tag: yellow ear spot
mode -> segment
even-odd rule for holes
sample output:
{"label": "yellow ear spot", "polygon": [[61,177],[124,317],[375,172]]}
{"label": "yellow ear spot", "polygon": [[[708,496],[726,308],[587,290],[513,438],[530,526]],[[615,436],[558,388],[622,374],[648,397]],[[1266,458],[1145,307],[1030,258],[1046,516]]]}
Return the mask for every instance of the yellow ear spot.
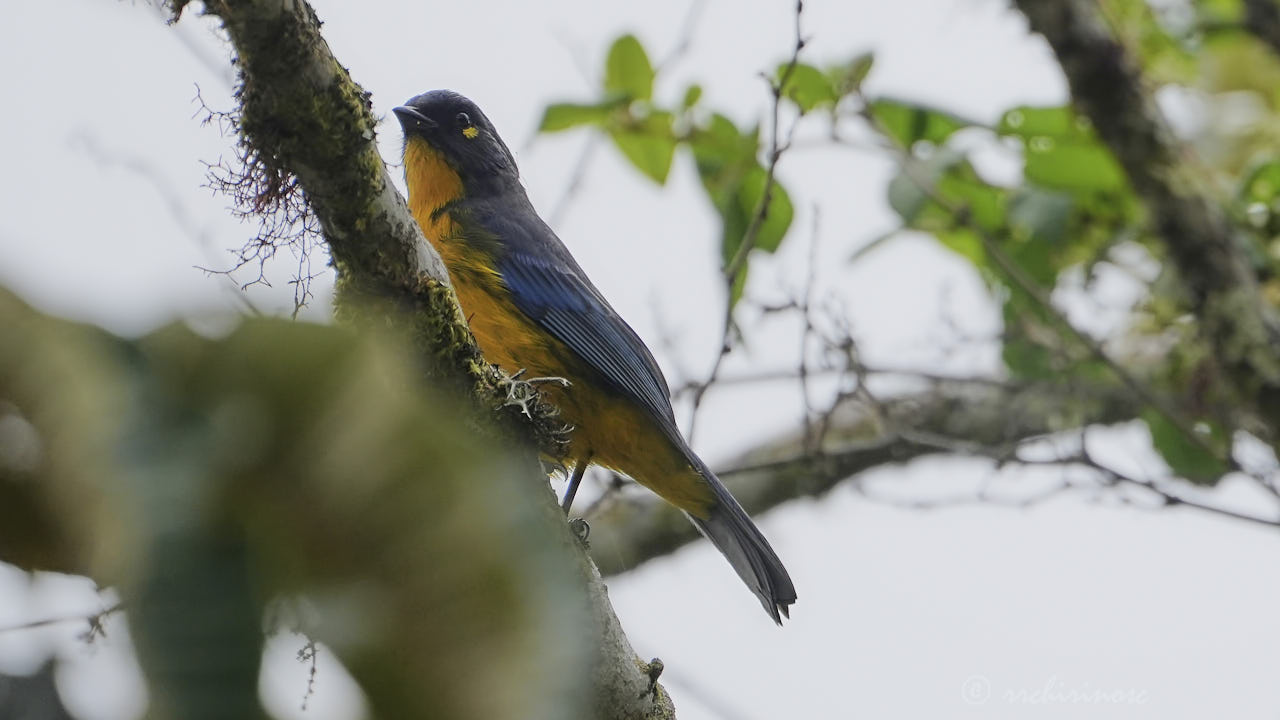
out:
{"label": "yellow ear spot", "polygon": [[479,131],[477,127],[473,126],[469,126],[462,130],[462,134],[468,139],[474,139],[479,135]]}

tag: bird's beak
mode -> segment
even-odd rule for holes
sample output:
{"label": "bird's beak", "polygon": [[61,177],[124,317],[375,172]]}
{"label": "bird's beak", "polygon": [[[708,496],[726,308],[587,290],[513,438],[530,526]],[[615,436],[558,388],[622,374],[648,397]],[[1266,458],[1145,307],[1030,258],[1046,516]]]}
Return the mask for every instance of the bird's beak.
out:
{"label": "bird's beak", "polygon": [[415,108],[408,106],[393,107],[393,111],[406,133],[419,132],[436,129],[439,124]]}

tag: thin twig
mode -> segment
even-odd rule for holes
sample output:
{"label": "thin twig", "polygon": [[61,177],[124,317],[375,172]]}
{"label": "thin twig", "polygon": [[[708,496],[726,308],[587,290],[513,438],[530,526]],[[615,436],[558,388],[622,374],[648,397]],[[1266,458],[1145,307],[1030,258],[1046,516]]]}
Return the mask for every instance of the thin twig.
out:
{"label": "thin twig", "polygon": [[659,73],[682,59],[689,49],[706,5],[706,0],[692,0],[689,5],[676,43],[671,50],[655,67],[655,73]]}
{"label": "thin twig", "polygon": [[308,678],[306,688],[300,706],[302,711],[307,711],[310,698],[314,697],[315,685],[318,669],[318,647],[314,638],[304,633],[307,640],[306,644],[296,654],[296,660],[309,664]]}
{"label": "thin twig", "polygon": [[795,15],[795,43],[791,57],[776,80],[769,82],[773,97],[770,148],[764,188],[760,200],[741,242],[734,255],[721,271],[730,290],[750,251],[755,247],[759,233],[768,215],[768,210],[776,184],[775,175],[779,160],[790,145],[796,125],[792,124],[785,142],[780,141],[780,113],[782,97],[799,61],[799,55],[806,43],[801,31],[801,17],[803,9],[803,0],[797,0]]}
{"label": "thin twig", "polygon": [[803,406],[802,410],[805,439],[805,446],[815,453],[822,453],[821,436],[814,433],[812,418],[813,412],[809,382],[809,351],[810,341],[815,331],[812,315],[812,294],[816,279],[817,254],[820,229],[820,207],[815,204],[813,214],[812,236],[806,277],[799,306],[804,322],[800,340],[800,354],[798,377]]}
{"label": "thin twig", "polygon": [[777,164],[790,143],[795,129],[794,123],[784,144],[780,139],[780,111],[783,92],[799,61],[799,55],[806,44],[801,31],[801,18],[803,11],[803,0],[797,0],[795,11],[795,42],[791,58],[776,80],[768,80],[772,97],[772,118],[769,156],[763,192],[737,251],[721,271],[727,291],[721,335],[722,341],[715,360],[706,380],[693,393],[689,425],[689,441],[693,443],[697,427],[697,414],[706,391],[717,379],[726,357],[732,350],[733,318],[733,290],[736,279],[744,264],[751,249],[755,247],[760,231],[767,216],[776,183],[775,176]]}
{"label": "thin twig", "polygon": [[70,622],[88,622],[90,626],[87,636],[94,637],[102,634],[102,628],[105,618],[123,608],[123,602],[116,602],[106,608],[95,613],[78,614],[41,619],[5,627],[0,627],[0,634],[35,629]]}

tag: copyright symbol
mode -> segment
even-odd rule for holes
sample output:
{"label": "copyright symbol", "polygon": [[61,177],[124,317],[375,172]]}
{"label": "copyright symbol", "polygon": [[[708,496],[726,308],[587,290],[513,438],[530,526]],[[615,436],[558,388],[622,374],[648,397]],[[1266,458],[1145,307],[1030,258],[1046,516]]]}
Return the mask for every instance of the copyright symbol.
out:
{"label": "copyright symbol", "polygon": [[972,675],[964,681],[961,687],[961,697],[967,703],[973,705],[978,705],[983,704],[989,699],[991,691],[990,682],[985,676],[977,675]]}

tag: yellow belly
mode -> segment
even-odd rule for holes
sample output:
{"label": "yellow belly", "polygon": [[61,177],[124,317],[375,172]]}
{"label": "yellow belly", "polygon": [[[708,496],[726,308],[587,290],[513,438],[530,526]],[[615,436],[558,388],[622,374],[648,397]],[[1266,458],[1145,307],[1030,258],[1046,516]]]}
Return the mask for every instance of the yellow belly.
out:
{"label": "yellow belly", "polygon": [[592,462],[627,475],[678,507],[703,516],[712,500],[711,490],[641,406],[603,386],[597,374],[564,345],[534,325],[508,299],[485,288],[460,282],[455,284],[463,310],[484,356],[510,374],[524,370],[524,377],[562,377],[571,383],[566,389],[549,382],[538,387],[560,409],[563,420],[572,427],[568,459],[575,462],[590,456]]}
{"label": "yellow belly", "polygon": [[484,357],[511,375],[524,370],[524,377],[559,377],[569,381],[567,389],[551,383],[539,384],[539,389],[560,409],[563,420],[573,428],[566,460],[576,463],[589,456],[590,462],[625,474],[681,509],[705,517],[713,499],[710,487],[640,405],[604,386],[601,377],[565,345],[541,329],[515,307],[495,271],[462,242],[448,239],[454,234],[447,232],[437,235],[446,239],[432,241],[449,269],[463,311]]}

